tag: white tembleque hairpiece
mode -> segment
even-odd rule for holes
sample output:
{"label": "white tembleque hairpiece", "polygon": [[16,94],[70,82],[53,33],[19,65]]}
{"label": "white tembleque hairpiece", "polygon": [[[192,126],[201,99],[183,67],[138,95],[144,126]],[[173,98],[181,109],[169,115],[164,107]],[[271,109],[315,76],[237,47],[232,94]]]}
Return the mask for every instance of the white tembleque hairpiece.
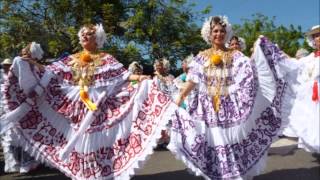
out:
{"label": "white tembleque hairpiece", "polygon": [[170,61],[165,58],[161,58],[157,60],[156,60],[154,64],[154,68],[155,68],[155,64],[161,62],[162,62],[163,66],[166,70],[169,70],[170,68]]}
{"label": "white tembleque hairpiece", "polygon": [[[102,25],[103,24],[96,24],[95,27],[96,43],[98,48],[102,48],[104,44],[106,41],[106,34]],[[81,37],[82,32],[84,31],[86,27],[85,26],[81,28],[78,33],[79,42],[82,43],[83,41]]]}
{"label": "white tembleque hairpiece", "polygon": [[212,16],[208,18],[207,18],[203,24],[201,31],[201,35],[204,40],[209,44],[211,44],[211,31],[212,27],[210,26],[214,25],[213,26],[217,24],[212,24],[214,17],[218,17],[220,18],[223,25],[225,25],[226,31],[226,36],[224,40],[224,43],[229,41],[233,34],[232,30],[232,26],[231,25],[228,21],[228,20],[227,16]]}
{"label": "white tembleque hairpiece", "polygon": [[102,48],[104,44],[106,41],[106,34],[102,25],[103,24],[96,24],[95,29],[96,27],[96,41],[98,48]]}
{"label": "white tembleque hairpiece", "polygon": [[32,42],[30,47],[31,57],[35,59],[39,59],[38,60],[42,59],[44,53],[41,47],[41,45],[35,42]]}
{"label": "white tembleque hairpiece", "polygon": [[134,72],[137,68],[141,68],[139,69],[143,70],[143,66],[140,65],[137,61],[133,61],[129,66],[128,70],[131,72]]}

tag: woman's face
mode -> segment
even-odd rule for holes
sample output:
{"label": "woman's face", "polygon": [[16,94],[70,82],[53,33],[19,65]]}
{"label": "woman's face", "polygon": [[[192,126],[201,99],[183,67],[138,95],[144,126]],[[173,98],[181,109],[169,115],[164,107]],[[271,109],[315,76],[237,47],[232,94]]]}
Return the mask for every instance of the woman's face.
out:
{"label": "woman's face", "polygon": [[230,49],[236,50],[239,50],[240,52],[241,49],[239,41],[235,39],[232,39],[230,43],[230,47],[229,45]]}
{"label": "woman's face", "polygon": [[165,73],[165,69],[162,62],[159,62],[155,64],[155,70],[161,74]]}
{"label": "woman's face", "polygon": [[134,70],[133,74],[138,75],[142,75],[143,73],[144,72],[140,69],[138,68]]}
{"label": "woman's face", "polygon": [[222,25],[218,24],[216,26],[215,24],[211,32],[211,36],[212,40],[211,38],[212,45],[220,45],[218,46],[224,45],[224,40],[226,35],[226,31],[224,27]]}
{"label": "woman's face", "polygon": [[315,44],[316,49],[319,50],[320,50],[320,32],[315,34],[314,33],[313,37]]}
{"label": "woman's face", "polygon": [[9,70],[11,66],[11,64],[6,64],[2,65],[2,67],[5,73],[8,74]]}
{"label": "woman's face", "polygon": [[81,38],[81,44],[83,48],[91,50],[92,49],[96,49],[97,46],[96,41],[96,36],[95,31],[94,29],[86,28],[82,31],[81,35],[80,40]]}
{"label": "woman's face", "polygon": [[30,44],[28,45],[24,48],[21,50],[21,55],[24,57],[31,58],[30,46],[32,46]]}

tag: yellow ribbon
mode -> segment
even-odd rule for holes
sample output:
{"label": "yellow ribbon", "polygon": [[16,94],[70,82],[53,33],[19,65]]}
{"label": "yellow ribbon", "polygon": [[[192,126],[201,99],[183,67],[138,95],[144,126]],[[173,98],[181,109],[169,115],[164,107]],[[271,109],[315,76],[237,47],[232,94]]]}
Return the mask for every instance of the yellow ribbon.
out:
{"label": "yellow ribbon", "polygon": [[213,98],[213,103],[215,112],[218,112],[220,108],[220,96],[218,95],[214,95]]}
{"label": "yellow ribbon", "polygon": [[88,92],[83,89],[80,89],[80,98],[81,100],[90,111],[94,111],[98,109],[97,108],[96,104],[95,104],[91,101],[89,97]]}

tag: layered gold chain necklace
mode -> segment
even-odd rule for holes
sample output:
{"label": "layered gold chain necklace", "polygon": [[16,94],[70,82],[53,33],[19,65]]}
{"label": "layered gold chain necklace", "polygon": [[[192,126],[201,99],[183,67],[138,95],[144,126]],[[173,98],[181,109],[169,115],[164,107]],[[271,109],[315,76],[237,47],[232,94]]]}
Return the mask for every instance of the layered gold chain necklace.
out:
{"label": "layered gold chain necklace", "polygon": [[[229,68],[232,62],[232,56],[233,52],[230,50],[225,49],[225,50],[211,48],[206,51],[203,52],[203,55],[207,58],[207,62],[205,62],[204,71],[207,77],[207,83],[206,81],[208,95],[213,98],[212,99],[215,112],[218,112],[220,108],[220,96],[222,95],[227,96],[228,94],[228,88],[229,84],[228,79],[230,76],[230,70]],[[215,82],[213,85],[211,83]]]}
{"label": "layered gold chain necklace", "polygon": [[94,74],[96,67],[101,65],[102,61],[101,60],[101,56],[100,52],[92,53],[86,51],[82,51],[82,52],[76,54],[72,56],[72,60],[70,63],[71,67],[72,66],[71,70],[73,75],[73,80],[80,88],[80,98],[81,100],[86,106],[89,110],[93,111],[97,109],[97,106],[90,100],[88,92],[90,84],[92,86]]}
{"label": "layered gold chain necklace", "polygon": [[166,84],[168,83],[166,77],[169,75],[167,74],[163,75],[156,71],[154,74],[157,76],[160,81]]}

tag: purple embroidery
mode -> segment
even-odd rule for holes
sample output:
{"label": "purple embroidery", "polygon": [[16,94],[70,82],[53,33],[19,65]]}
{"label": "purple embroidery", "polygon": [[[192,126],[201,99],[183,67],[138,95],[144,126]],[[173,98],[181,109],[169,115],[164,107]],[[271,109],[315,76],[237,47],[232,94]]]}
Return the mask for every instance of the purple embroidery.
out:
{"label": "purple embroidery", "polygon": [[[204,120],[209,127],[214,127],[218,126],[220,127],[227,128],[235,126],[245,121],[251,113],[254,102],[256,96],[258,84],[258,80],[254,66],[251,63],[249,59],[245,59],[241,61],[237,59],[234,59],[233,66],[230,67],[232,73],[230,77],[229,82],[231,82],[231,86],[235,84],[237,89],[231,92],[230,91],[228,96],[221,95],[220,98],[221,103],[219,112],[215,112],[213,106],[213,102],[211,97],[207,96],[207,92],[203,91],[198,92],[198,94],[189,105],[190,113],[194,118]],[[199,67],[195,67],[195,68],[190,70],[189,76],[199,79],[201,84],[205,84],[207,80],[206,75],[202,71],[197,68],[203,68],[202,64],[206,61],[204,57],[200,56],[195,57],[195,61],[199,63]],[[239,53],[236,53],[235,58],[243,57],[243,54]],[[216,82],[210,82],[212,86],[215,86]]]}
{"label": "purple embroidery", "polygon": [[[193,123],[201,123],[201,120],[193,118],[201,116],[197,114],[192,114],[193,126],[191,126],[190,120],[189,120],[178,115],[173,122],[172,130],[179,133],[182,137],[182,145],[179,150],[189,161],[191,163],[211,179],[228,179],[238,177],[245,174],[258,163],[262,156],[264,156],[270,145],[277,134],[281,126],[281,120],[280,116],[283,97],[287,83],[277,77],[275,65],[276,66],[276,61],[281,60],[281,52],[266,40],[261,42],[270,44],[262,44],[261,46],[265,52],[269,52],[266,56],[274,75],[276,78],[277,92],[271,106],[267,107],[253,123],[256,123],[245,138],[233,144],[219,145],[215,145],[213,141],[208,141],[210,134],[199,134],[194,135],[197,131],[191,129],[196,127]],[[222,105],[224,109],[223,113],[219,113],[219,119],[223,118],[225,124],[234,125],[237,121],[231,120],[234,118],[239,118],[235,112],[235,103],[242,103],[247,99],[244,97],[238,96],[238,102],[229,100],[224,97],[222,99]],[[204,94],[199,94],[199,99],[197,103],[202,105],[201,109],[203,113],[201,117],[206,122],[207,128],[211,125],[207,123],[210,118],[209,107],[212,108],[208,102]],[[239,93],[255,94],[256,88],[250,88],[250,85],[244,88],[241,88]],[[253,102],[247,103],[245,106],[253,106]],[[255,68],[249,76],[254,76],[255,73]],[[189,139],[191,134],[193,134],[193,140]],[[256,77],[251,80],[256,82]],[[218,126],[220,126],[219,121],[216,121]],[[187,142],[187,137],[189,138]]]}

